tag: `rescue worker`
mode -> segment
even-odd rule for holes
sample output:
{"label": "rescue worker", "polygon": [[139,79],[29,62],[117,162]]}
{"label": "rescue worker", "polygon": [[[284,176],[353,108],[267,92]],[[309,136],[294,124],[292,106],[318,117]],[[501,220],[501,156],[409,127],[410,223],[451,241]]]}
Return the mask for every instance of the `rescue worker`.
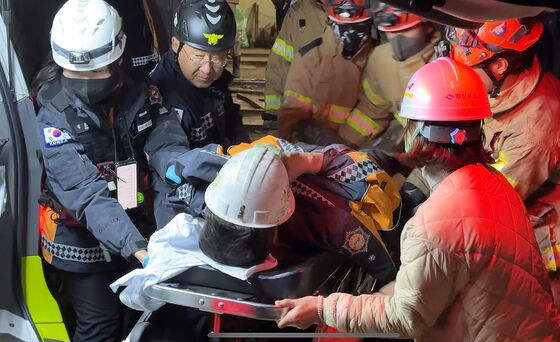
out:
{"label": "rescue worker", "polygon": [[327,16],[322,5],[322,1],[316,0],[299,0],[289,8],[277,37],[271,50],[267,64],[265,77],[266,81],[264,93],[265,95],[265,113],[262,118],[266,121],[275,121],[277,113],[283,102],[283,95],[285,82],[287,74],[295,55],[299,49],[322,35],[327,27]]}
{"label": "rescue worker", "polygon": [[349,146],[358,147],[381,134],[389,124],[390,118],[387,112],[388,104],[374,91],[367,93],[362,84],[365,75],[369,72],[366,68],[367,61],[374,46],[372,35],[372,20],[369,9],[369,1],[361,0],[330,0],[325,3],[327,12],[332,24],[323,35],[300,49],[289,71],[285,84],[284,103],[278,114],[278,124],[281,137],[288,140],[301,141],[321,145],[327,145],[331,143],[343,143]]}
{"label": "rescue worker", "polygon": [[402,151],[402,136],[405,120],[398,115],[403,94],[406,86],[412,75],[422,66],[436,58],[434,47],[441,38],[440,34],[431,23],[414,14],[405,12],[386,5],[383,5],[374,15],[374,21],[379,31],[385,32],[388,42],[380,45],[373,52],[368,62],[368,72],[365,76],[363,83],[364,89],[377,89],[378,95],[390,104],[389,111],[395,118],[380,140],[375,146],[379,148]]}
{"label": "rescue worker", "polygon": [[441,58],[420,68],[409,82],[401,108],[401,116],[408,119],[405,141],[405,152],[400,158],[421,167],[432,188],[431,195],[408,222],[402,235],[401,258],[402,262],[395,281],[377,293],[355,296],[336,292],[325,298],[312,296],[279,301],[275,304],[289,309],[280,320],[279,327],[291,325],[301,328],[321,322],[344,331],[357,332],[392,332],[421,341],[492,341],[512,339],[523,341],[554,341],[560,334],[560,312],[555,308],[536,240],[524,210],[522,201],[503,175],[487,165],[488,157],[483,148],[482,120],[492,115],[484,85],[472,69],[449,58]]}
{"label": "rescue worker", "polygon": [[[175,14],[171,51],[166,53],[151,74],[152,80],[159,88],[173,112],[177,115],[179,122],[188,137],[188,146],[192,149],[205,146],[210,143],[220,144],[226,148],[233,144],[249,141],[248,134],[242,123],[238,105],[233,102],[229,87],[232,77],[231,73],[225,69],[228,51],[235,44],[236,28],[234,16],[228,4],[224,0],[209,1],[182,1]],[[166,194],[172,189],[158,177],[154,177],[154,188],[156,192],[155,211],[157,226],[162,227],[170,221],[176,214],[167,210],[173,204],[167,203]],[[165,171],[159,175],[165,177]]]}
{"label": "rescue worker", "polygon": [[534,48],[543,31],[543,25],[534,19],[513,19],[504,21],[486,23],[476,31],[449,28],[447,35],[452,44],[453,58],[472,67],[482,78],[490,95],[490,104],[493,116],[485,120],[484,129],[486,148],[491,151],[494,162],[493,166],[504,174],[524,200],[547,268],[551,273],[557,304],[560,308],[560,138],[560,100],[558,96],[560,92],[560,82],[553,74],[543,71],[535,54]]}
{"label": "rescue worker", "polygon": [[[109,289],[109,285],[127,268],[126,262],[136,259],[141,263],[145,260],[147,243],[139,229],[153,230],[151,216],[146,207],[149,197],[149,172],[146,154],[152,163],[160,160],[158,153],[174,147],[172,141],[181,141],[186,139],[182,130],[175,125],[176,120],[162,104],[162,98],[157,88],[149,84],[147,76],[126,71],[121,65],[127,37],[122,30],[122,21],[116,10],[102,0],[69,0],[58,11],[53,21],[51,35],[52,61],[38,75],[35,83],[38,91],[37,99],[40,109],[37,117],[39,141],[42,145],[42,163],[44,168],[43,191],[40,200],[40,243],[44,260],[53,266],[62,282],[63,298],[54,294],[57,300],[70,300],[76,321],[75,331],[68,331],[75,341],[121,341],[120,310],[118,297]],[[71,326],[69,318],[65,316],[65,323]]]}
{"label": "rescue worker", "polygon": [[183,159],[183,171],[180,175],[182,185],[171,195],[182,199],[188,208],[184,209],[195,217],[203,215],[207,223],[201,234],[199,245],[206,255],[223,264],[242,267],[250,267],[262,262],[275,243],[275,235],[278,234],[278,241],[291,247],[294,253],[311,249],[325,249],[344,254],[353,260],[366,272],[376,278],[378,287],[394,279],[396,268],[381,236],[393,228],[393,211],[401,204],[396,179],[410,171],[380,152],[374,155],[352,150],[342,145],[334,145],[323,147],[308,145],[293,145],[284,140],[268,136],[251,143],[234,146],[228,150],[231,159],[219,153],[217,147],[191,159]]}

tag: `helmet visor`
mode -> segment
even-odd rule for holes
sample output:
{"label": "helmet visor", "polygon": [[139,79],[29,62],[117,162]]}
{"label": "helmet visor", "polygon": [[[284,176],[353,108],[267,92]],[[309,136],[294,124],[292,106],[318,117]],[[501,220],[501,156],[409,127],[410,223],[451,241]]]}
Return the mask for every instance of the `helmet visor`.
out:
{"label": "helmet visor", "polygon": [[457,45],[474,48],[480,47],[482,44],[477,38],[477,32],[474,30],[460,29],[455,27],[447,26],[446,31],[446,37],[449,41],[455,45]]}

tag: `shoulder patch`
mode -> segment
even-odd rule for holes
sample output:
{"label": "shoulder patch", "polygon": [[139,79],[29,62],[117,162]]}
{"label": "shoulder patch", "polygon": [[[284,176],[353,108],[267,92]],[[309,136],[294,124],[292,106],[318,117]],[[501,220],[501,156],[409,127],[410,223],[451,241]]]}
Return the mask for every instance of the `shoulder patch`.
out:
{"label": "shoulder patch", "polygon": [[163,103],[163,99],[159,90],[156,86],[152,85],[149,85],[148,89],[148,93],[149,101],[151,105],[157,104],[162,105]]}
{"label": "shoulder patch", "polygon": [[320,37],[315,39],[309,43],[305,45],[298,50],[299,52],[302,56],[304,55],[314,48],[319,46],[321,45],[323,41],[322,37]]}
{"label": "shoulder patch", "polygon": [[45,147],[54,147],[65,144],[69,142],[74,141],[73,140],[69,133],[63,131],[59,129],[52,127],[44,127],[43,130],[44,139],[45,143]]}

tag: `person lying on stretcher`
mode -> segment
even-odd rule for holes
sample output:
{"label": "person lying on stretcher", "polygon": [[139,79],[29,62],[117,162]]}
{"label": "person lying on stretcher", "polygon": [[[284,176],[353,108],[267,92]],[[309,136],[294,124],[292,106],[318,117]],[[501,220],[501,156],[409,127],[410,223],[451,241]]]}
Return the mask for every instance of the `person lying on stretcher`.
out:
{"label": "person lying on stretcher", "polygon": [[366,272],[376,278],[375,289],[395,279],[396,269],[382,236],[393,228],[393,211],[399,207],[401,201],[397,185],[393,178],[409,171],[384,154],[359,152],[342,145],[319,146],[295,144],[269,136],[252,143],[233,146],[228,151],[229,157],[220,152],[219,145],[210,145],[196,154],[188,153],[186,158],[179,158],[168,170],[168,179],[173,179],[178,187],[168,195],[165,208],[156,208],[176,213],[187,212],[194,216],[203,216],[206,223],[200,234],[199,246],[203,253],[220,264],[248,268],[262,262],[277,242],[289,245],[292,251],[316,249],[337,252],[349,257]]}

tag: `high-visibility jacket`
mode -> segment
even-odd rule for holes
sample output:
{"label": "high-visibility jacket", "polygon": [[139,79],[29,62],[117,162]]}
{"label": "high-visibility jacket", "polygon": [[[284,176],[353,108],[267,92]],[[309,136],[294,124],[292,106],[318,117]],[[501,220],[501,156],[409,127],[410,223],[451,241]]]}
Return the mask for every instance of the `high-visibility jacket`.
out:
{"label": "high-visibility jacket", "polygon": [[542,70],[536,57],[533,66],[519,75],[517,80],[511,87],[502,90],[497,98],[490,101],[493,116],[486,120],[483,127],[487,149],[493,152],[496,162],[493,166],[502,172],[525,201],[531,222],[535,230],[547,269],[554,271],[560,270],[560,97],[560,81],[553,75]]}
{"label": "high-visibility jacket", "polygon": [[[347,59],[342,55],[343,46],[334,38],[333,30],[329,27],[322,36],[301,49],[288,74],[286,82],[284,103],[278,115],[280,135],[286,139],[292,139],[294,130],[298,129],[298,123],[305,119],[313,118],[314,125],[326,127],[338,135],[339,142],[358,147],[378,136],[387,128],[391,119],[388,110],[389,105],[379,94],[379,90],[364,85],[365,76],[369,71],[366,66],[373,47],[373,41],[368,41],[351,59]],[[317,143],[304,136],[300,140],[311,143]]]}
{"label": "high-visibility jacket", "polygon": [[269,56],[266,70],[265,101],[265,111],[272,114],[276,113],[280,108],[283,102],[283,96],[285,81],[290,66],[298,50],[323,34],[327,26],[327,16],[320,4],[317,0],[300,0],[290,7],[285,17],[280,31],[275,41]]}

